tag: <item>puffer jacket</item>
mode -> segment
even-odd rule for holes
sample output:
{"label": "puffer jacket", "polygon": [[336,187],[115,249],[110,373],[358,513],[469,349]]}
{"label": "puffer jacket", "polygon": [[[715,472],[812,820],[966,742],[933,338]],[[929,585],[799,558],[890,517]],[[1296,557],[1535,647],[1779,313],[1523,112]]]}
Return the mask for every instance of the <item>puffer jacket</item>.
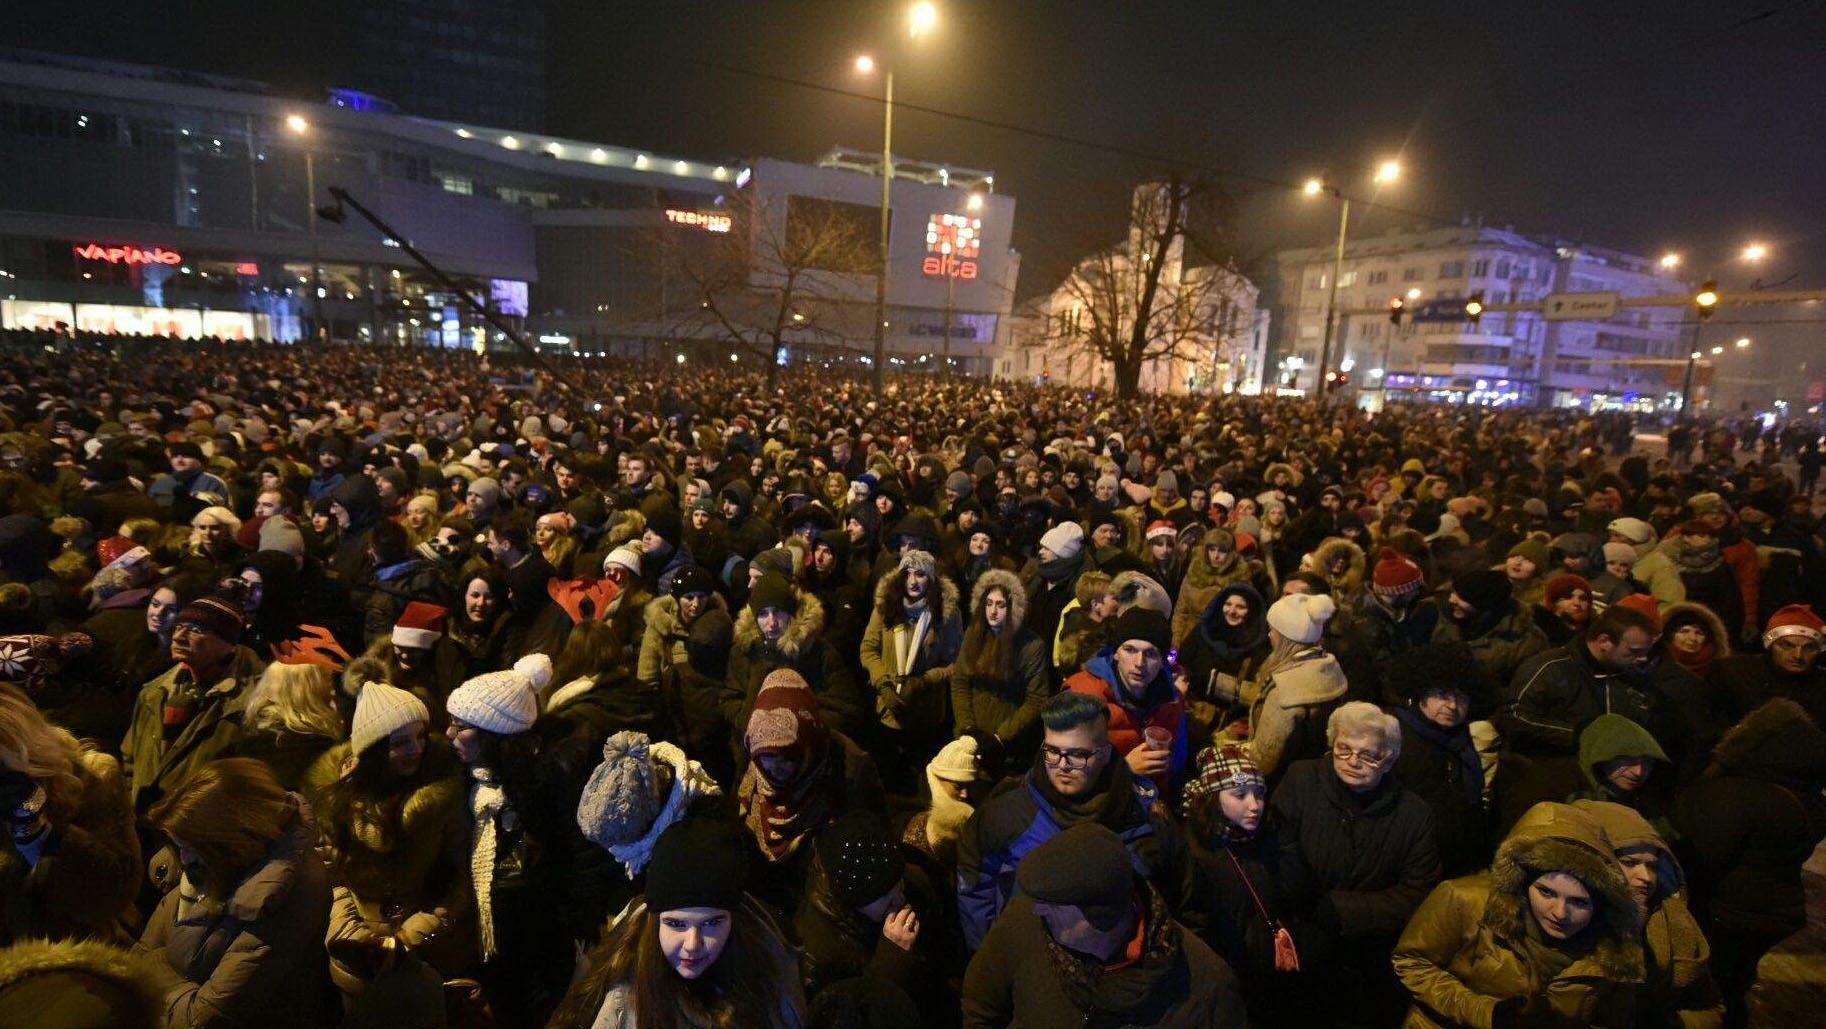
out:
{"label": "puffer jacket", "polygon": [[[1341,667],[1333,656],[1314,646],[1303,648],[1271,672],[1266,682],[1244,684],[1242,699],[1250,703],[1250,750],[1263,775],[1273,784],[1293,762],[1317,756],[1325,751],[1326,721],[1349,687]],[[1258,696],[1247,696],[1251,687],[1259,688]]]}
{"label": "puffer jacket", "polygon": [[9,840],[0,851],[0,944],[32,938],[61,939],[80,938],[113,939],[116,919],[132,904],[142,870],[133,812],[118,761],[104,754],[86,751],[73,768],[82,789],[76,807],[56,823],[38,845],[35,862],[26,860]]}
{"label": "puffer jacket", "polygon": [[1015,573],[997,569],[982,573],[972,592],[971,613],[980,612],[984,597],[991,588],[1004,589],[1011,600],[1004,632],[1011,633],[1015,658],[1013,678],[973,674],[960,659],[952,666],[951,699],[955,733],[959,735],[977,728],[990,733],[1022,754],[1038,744],[1040,711],[1051,693],[1045,643],[1025,627],[1026,592]]}
{"label": "puffer jacket", "polygon": [[1826,735],[1793,700],[1776,699],[1755,710],[1720,740],[1706,774],[1682,793],[1675,803],[1674,820],[1686,838],[1695,910],[1706,924],[1736,933],[1779,938],[1802,929],[1807,920],[1801,869],[1826,834],[1826,800],[1820,793],[1826,782]]}
{"label": "puffer jacket", "polygon": [[1190,758],[1186,719],[1186,704],[1173,685],[1171,670],[1164,665],[1145,691],[1141,703],[1137,703],[1121,689],[1114,660],[1114,647],[1106,647],[1085,664],[1084,670],[1068,678],[1063,686],[1067,690],[1092,696],[1104,703],[1108,714],[1108,738],[1117,758],[1122,758],[1145,743],[1145,730],[1159,727],[1172,734],[1172,755],[1166,782],[1158,784],[1165,790],[1182,778]]}
{"label": "puffer jacket", "polygon": [[1585,932],[1597,934],[1588,952],[1570,963],[1544,987],[1546,1002],[1562,1017],[1602,1029],[1623,1029],[1634,1025],[1636,993],[1645,976],[1639,910],[1603,831],[1591,816],[1564,804],[1542,804],[1532,809],[1503,842],[1489,872],[1440,883],[1414,914],[1391,954],[1396,973],[1414,998],[1404,1025],[1410,1029],[1492,1026],[1496,1005],[1508,999],[1532,993],[1536,977],[1524,955],[1530,914],[1526,892],[1530,880],[1544,871],[1568,871],[1585,884],[1600,910]]}
{"label": "puffer jacket", "polygon": [[1638,998],[1638,1026],[1680,1026],[1684,1029],[1715,1029],[1723,1023],[1724,1005],[1709,968],[1710,947],[1688,905],[1684,872],[1667,842],[1644,817],[1623,805],[1582,799],[1572,804],[1598,821],[1619,857],[1630,851],[1652,850],[1657,857],[1659,884],[1645,912],[1644,936],[1646,981]]}
{"label": "puffer jacket", "polygon": [[166,894],[151,917],[134,951],[162,964],[170,976],[163,1024],[168,1027],[272,1027],[314,1029],[327,1023],[323,945],[332,899],[325,869],[315,852],[318,832],[303,804],[291,823],[227,898],[203,897],[184,903],[191,888],[185,881]]}
{"label": "puffer jacket", "polygon": [[[432,746],[425,755],[426,781],[406,795],[398,810],[399,826],[392,839],[386,839],[372,820],[374,811],[359,806],[345,817],[353,819],[347,845],[339,848],[327,834],[320,848],[334,886],[328,942],[394,935],[448,976],[462,973],[475,942],[468,868],[470,822],[466,802],[467,783],[448,747]],[[307,773],[305,793],[317,811],[326,811],[322,798],[339,777],[350,756],[350,745],[343,742],[325,753]],[[362,984],[359,975],[332,959],[331,976],[345,992],[357,992]]]}
{"label": "puffer jacket", "polygon": [[874,606],[862,639],[860,658],[875,697],[875,713],[884,723],[927,734],[945,725],[953,665],[962,644],[964,619],[957,588],[944,576],[936,575],[942,617],[929,620],[926,632],[914,644],[918,621],[899,620],[891,626],[884,621],[884,606],[891,590],[899,588],[903,576],[890,573],[875,585]]}
{"label": "puffer jacket", "polygon": [[1181,1029],[1245,1025],[1247,1020],[1235,974],[1202,940],[1175,921],[1157,890],[1147,890],[1145,917],[1138,929],[1140,945],[1131,962],[1105,970],[1055,942],[1028,897],[1016,898],[967,968],[962,991],[963,1025],[969,1029],[996,1027],[1141,1026]]}

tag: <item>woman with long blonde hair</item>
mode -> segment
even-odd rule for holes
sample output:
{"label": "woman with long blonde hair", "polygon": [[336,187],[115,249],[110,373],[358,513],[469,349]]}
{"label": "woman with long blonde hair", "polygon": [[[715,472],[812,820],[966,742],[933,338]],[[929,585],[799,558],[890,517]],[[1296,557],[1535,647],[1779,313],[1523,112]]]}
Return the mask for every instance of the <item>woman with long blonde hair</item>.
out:
{"label": "woman with long blonde hair", "polygon": [[131,905],[142,873],[133,813],[118,762],[45,720],[30,698],[15,685],[0,682],[0,817],[11,840],[10,848],[0,851],[0,945],[25,937],[114,939],[117,918]]}
{"label": "woman with long blonde hair", "polygon": [[344,719],[336,706],[337,672],[332,665],[314,662],[298,651],[288,651],[266,668],[248,696],[243,717],[243,733],[235,748],[235,755],[257,758],[266,764],[287,790],[299,790],[306,772],[321,754],[349,735]]}

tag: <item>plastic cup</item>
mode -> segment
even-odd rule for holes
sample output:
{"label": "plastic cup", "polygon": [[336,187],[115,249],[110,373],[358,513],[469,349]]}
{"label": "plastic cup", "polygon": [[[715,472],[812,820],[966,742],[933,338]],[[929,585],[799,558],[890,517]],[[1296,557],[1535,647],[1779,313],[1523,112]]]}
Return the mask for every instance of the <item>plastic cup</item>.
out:
{"label": "plastic cup", "polygon": [[1156,726],[1149,726],[1144,729],[1144,737],[1146,746],[1155,750],[1169,750],[1172,745],[1172,734],[1167,728]]}

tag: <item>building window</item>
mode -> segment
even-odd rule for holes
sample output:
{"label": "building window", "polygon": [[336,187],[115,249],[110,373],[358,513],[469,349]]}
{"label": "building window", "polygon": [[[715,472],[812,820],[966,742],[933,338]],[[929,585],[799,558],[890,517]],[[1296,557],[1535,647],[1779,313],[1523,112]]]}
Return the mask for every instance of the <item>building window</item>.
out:
{"label": "building window", "polygon": [[1423,275],[1423,270],[1418,267],[1406,267],[1403,272],[1403,281],[1418,281],[1422,279]]}
{"label": "building window", "polygon": [[1338,280],[1338,284],[1339,288],[1347,288],[1355,285],[1358,276],[1357,272],[1355,270],[1341,273]]}
{"label": "building window", "polygon": [[1374,340],[1379,338],[1381,334],[1382,323],[1374,320],[1359,322],[1360,326],[1359,338],[1365,340]]}
{"label": "building window", "polygon": [[1471,273],[1472,277],[1481,278],[1485,277],[1489,274],[1490,263],[1489,259],[1484,258],[1473,260]]}
{"label": "building window", "polygon": [[1496,278],[1501,279],[1508,279],[1511,265],[1509,259],[1498,259],[1495,263],[1494,273]]}
{"label": "building window", "polygon": [[1389,273],[1386,269],[1370,271],[1368,278],[1368,284],[1373,285],[1385,284],[1388,279]]}
{"label": "building window", "polygon": [[1308,288],[1313,289],[1322,289],[1326,288],[1328,276],[1324,273],[1319,273],[1309,277],[1308,282]]}
{"label": "building window", "polygon": [[1462,278],[1464,274],[1464,261],[1450,261],[1441,263],[1438,277],[1442,279],[1449,279]]}

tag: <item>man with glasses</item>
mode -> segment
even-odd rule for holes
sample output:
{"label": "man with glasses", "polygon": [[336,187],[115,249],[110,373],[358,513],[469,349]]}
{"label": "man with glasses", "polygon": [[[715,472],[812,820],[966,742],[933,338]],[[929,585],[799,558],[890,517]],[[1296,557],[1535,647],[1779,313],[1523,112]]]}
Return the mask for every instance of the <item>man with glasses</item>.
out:
{"label": "man with glasses", "polygon": [[241,604],[230,595],[217,593],[193,601],[178,611],[170,643],[176,665],[141,688],[122,748],[122,766],[138,811],[143,813],[162,796],[181,786],[202,764],[227,755],[239,737],[241,708],[264,666],[252,650],[238,644],[247,620]]}
{"label": "man with glasses", "polygon": [[1023,859],[1042,843],[1075,824],[1094,821],[1117,833],[1129,850],[1137,870],[1152,882],[1182,917],[1190,916],[1191,868],[1183,835],[1169,815],[1157,789],[1146,779],[1132,775],[1126,762],[1113,759],[1106,704],[1093,696],[1068,690],[1052,697],[1041,712],[1044,737],[1034,765],[1020,779],[983,803],[964,827],[958,843],[957,883],[960,918],[967,946],[975,951],[1016,890],[1016,870]]}
{"label": "man with glasses", "polygon": [[1599,715],[1618,714],[1647,729],[1677,766],[1699,749],[1692,742],[1699,682],[1675,662],[1666,660],[1659,645],[1660,624],[1654,617],[1629,607],[1614,604],[1589,624],[1582,638],[1540,653],[1523,663],[1505,692],[1494,722],[1504,739],[1494,791],[1499,799],[1499,831],[1505,831],[1527,808],[1540,801],[1562,799],[1583,784],[1577,758],[1579,729]]}

